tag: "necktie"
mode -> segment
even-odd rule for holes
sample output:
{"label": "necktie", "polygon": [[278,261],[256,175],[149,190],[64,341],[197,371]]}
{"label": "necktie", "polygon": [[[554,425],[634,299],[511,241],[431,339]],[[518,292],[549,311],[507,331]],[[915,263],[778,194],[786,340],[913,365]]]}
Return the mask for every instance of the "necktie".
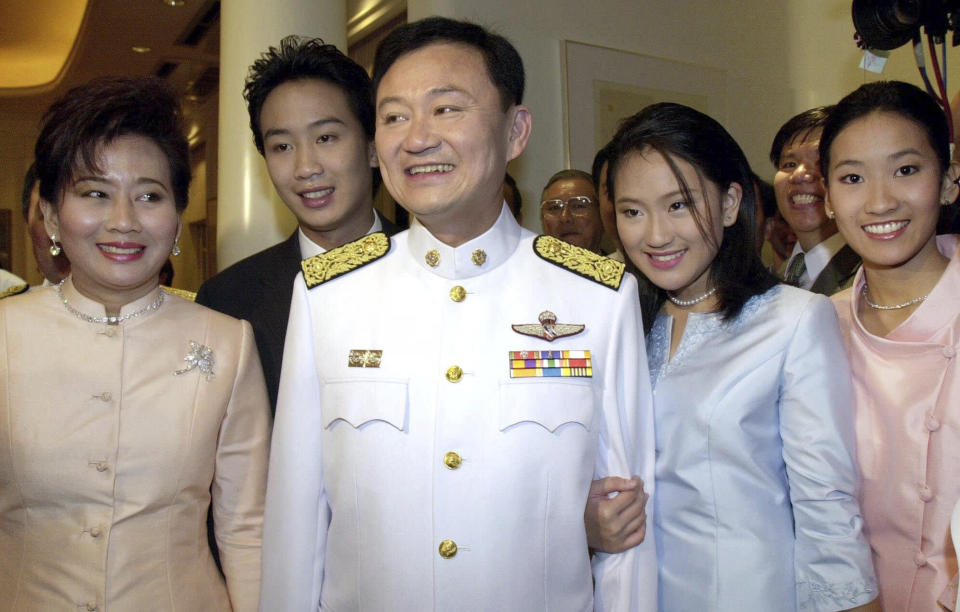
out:
{"label": "necktie", "polygon": [[804,252],[800,252],[791,260],[784,278],[785,283],[795,286],[798,286],[801,277],[806,271]]}

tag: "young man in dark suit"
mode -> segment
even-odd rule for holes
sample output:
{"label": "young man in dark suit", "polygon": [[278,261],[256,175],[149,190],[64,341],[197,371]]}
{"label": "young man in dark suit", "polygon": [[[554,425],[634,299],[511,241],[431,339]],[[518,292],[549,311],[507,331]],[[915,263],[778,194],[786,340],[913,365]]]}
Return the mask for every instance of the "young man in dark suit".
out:
{"label": "young man in dark suit", "polygon": [[292,36],[284,38],[278,47],[272,47],[252,65],[244,89],[255,144],[262,155],[279,197],[298,219],[298,228],[287,240],[236,263],[203,283],[195,301],[227,314],[252,322],[271,403],[275,409],[288,316],[294,279],[300,268],[301,260],[330,250],[373,231],[398,232],[398,228],[373,210],[373,196],[380,180],[374,143],[374,116],[370,79],[364,70],[333,46],[318,39],[307,40]]}

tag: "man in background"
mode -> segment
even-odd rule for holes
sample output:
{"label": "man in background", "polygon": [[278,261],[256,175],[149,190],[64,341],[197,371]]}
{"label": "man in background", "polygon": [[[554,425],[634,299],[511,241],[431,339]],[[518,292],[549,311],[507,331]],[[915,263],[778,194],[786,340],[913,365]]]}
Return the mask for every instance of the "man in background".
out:
{"label": "man in background", "polygon": [[773,273],[782,278],[786,264],[793,250],[797,238],[778,210],[776,193],[772,184],[754,174],[754,182],[758,201],[757,214],[757,224],[758,232],[757,243],[763,263]]}
{"label": "man in background", "polygon": [[824,124],[830,111],[830,107],[819,107],[802,112],[786,122],[775,135],[769,158],[777,170],[773,181],[779,212],[798,238],[785,268],[784,281],[817,293],[830,295],[850,285],[860,262],[859,256],[846,244],[833,219],[827,216],[824,206],[825,187],[820,169],[818,147]]}
{"label": "man in background", "polygon": [[604,233],[596,192],[591,175],[576,169],[560,170],[549,178],[542,192],[540,209],[541,219],[544,233],[589,251],[600,254],[600,243]]}
{"label": "man in background", "polygon": [[504,200],[514,216],[518,224],[522,224],[522,196],[515,180],[508,172],[504,176],[503,194]]}
{"label": "man in background", "polygon": [[607,186],[607,179],[609,151],[607,146],[597,152],[593,161],[591,175],[598,198],[598,205],[604,233],[609,242],[613,247],[613,251],[607,256],[616,261],[624,262],[625,258],[618,237],[616,222],[616,213],[612,202],[609,198]]}

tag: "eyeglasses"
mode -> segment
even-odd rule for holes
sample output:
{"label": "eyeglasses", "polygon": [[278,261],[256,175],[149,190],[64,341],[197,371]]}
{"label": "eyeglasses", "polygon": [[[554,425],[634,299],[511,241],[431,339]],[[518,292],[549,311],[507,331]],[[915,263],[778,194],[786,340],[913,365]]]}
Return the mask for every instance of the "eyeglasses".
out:
{"label": "eyeglasses", "polygon": [[568,211],[570,215],[577,217],[585,217],[590,215],[595,206],[594,202],[591,198],[584,196],[574,196],[565,200],[557,199],[546,200],[541,203],[541,211],[544,216],[553,217],[559,217],[563,214],[564,210]]}

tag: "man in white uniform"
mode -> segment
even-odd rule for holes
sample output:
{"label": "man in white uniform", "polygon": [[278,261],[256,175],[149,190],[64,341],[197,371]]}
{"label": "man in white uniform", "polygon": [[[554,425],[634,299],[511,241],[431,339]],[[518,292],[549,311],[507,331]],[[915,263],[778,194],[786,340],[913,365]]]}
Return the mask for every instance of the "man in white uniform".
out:
{"label": "man in white uniform", "polygon": [[262,611],[318,610],[653,610],[656,606],[656,558],[652,533],[639,546],[618,554],[596,553],[590,566],[583,515],[593,477],[641,475],[653,495],[653,426],[650,391],[635,282],[618,263],[549,237],[536,237],[518,225],[501,198],[505,164],[523,151],[531,131],[530,111],[521,104],[524,79],[521,58],[506,40],[469,23],[432,18],[398,28],[380,44],[374,70],[377,117],[376,145],[385,186],[417,218],[411,229],[391,239],[379,232],[305,261],[291,306],[272,448],[264,533]]}

